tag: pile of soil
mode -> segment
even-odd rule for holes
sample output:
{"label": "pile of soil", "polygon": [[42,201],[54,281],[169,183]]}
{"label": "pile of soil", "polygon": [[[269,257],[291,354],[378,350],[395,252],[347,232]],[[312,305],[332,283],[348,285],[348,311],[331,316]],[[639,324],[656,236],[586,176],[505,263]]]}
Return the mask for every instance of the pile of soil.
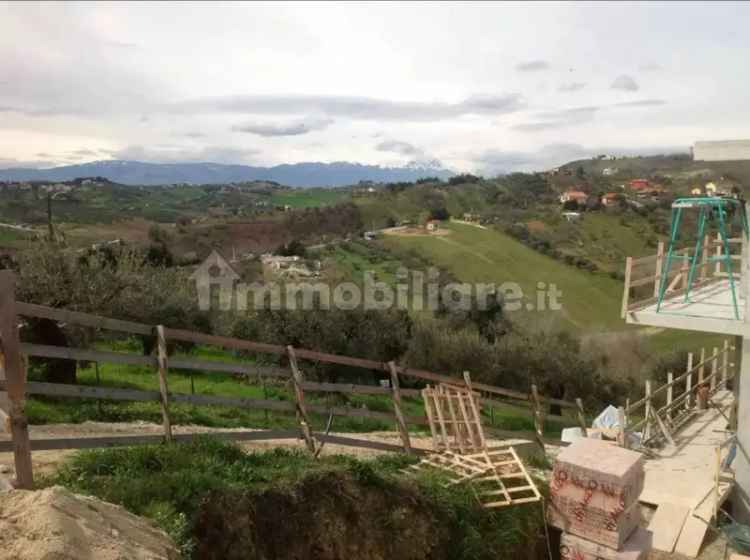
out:
{"label": "pile of soil", "polygon": [[38,491],[13,490],[0,495],[0,560],[89,560],[175,560],[180,557],[176,548],[167,535],[142,518],[136,516],[119,507],[93,498],[76,495],[61,487],[53,487]]}

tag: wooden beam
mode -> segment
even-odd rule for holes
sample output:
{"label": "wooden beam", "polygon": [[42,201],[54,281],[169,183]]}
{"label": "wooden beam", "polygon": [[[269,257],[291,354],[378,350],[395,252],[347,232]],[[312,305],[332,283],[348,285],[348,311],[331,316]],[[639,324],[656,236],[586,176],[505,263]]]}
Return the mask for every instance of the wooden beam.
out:
{"label": "wooden beam", "polygon": [[673,383],[674,379],[673,372],[669,371],[667,375],[668,384],[667,395],[667,405],[668,409],[667,418],[671,423],[671,407],[673,400]]}
{"label": "wooden beam", "polygon": [[664,242],[659,240],[657,247],[656,263],[655,267],[654,284],[654,288],[653,295],[655,298],[659,296],[659,290],[663,264],[664,252]]}
{"label": "wooden beam", "polygon": [[27,420],[25,413],[26,364],[21,352],[18,328],[18,319],[15,298],[15,275],[9,270],[1,270],[0,275],[0,339],[5,360],[4,368],[7,384],[8,410],[14,455],[16,477],[15,484],[18,488],[33,489],[33,472]]}
{"label": "wooden beam", "polygon": [[618,421],[620,426],[620,430],[617,437],[619,446],[628,449],[627,430],[625,410],[623,407],[618,407]]}
{"label": "wooden beam", "polygon": [[86,313],[71,311],[34,304],[17,302],[16,305],[17,314],[29,317],[44,318],[66,323],[109,330],[117,331],[148,336],[152,335],[154,326],[145,324],[108,318]]}
{"label": "wooden beam", "polygon": [[626,261],[624,279],[624,288],[621,309],[621,318],[625,319],[627,314],[629,302],[629,295],[630,285],[633,263],[633,257],[627,257]]}
{"label": "wooden beam", "polygon": [[316,444],[312,434],[312,428],[311,423],[308,417],[304,399],[304,391],[302,387],[303,380],[303,376],[298,366],[295,350],[290,344],[286,349],[292,373],[292,378],[296,403],[297,416],[308,449],[314,457],[316,453]]}
{"label": "wooden beam", "polygon": [[711,364],[711,370],[710,389],[711,393],[715,392],[718,374],[718,348],[714,347],[713,352]]}
{"label": "wooden beam", "polygon": [[404,452],[411,453],[411,444],[407,425],[403,414],[399,380],[397,368],[395,362],[389,362],[392,396],[394,410],[397,422],[397,426],[403,444]]}
{"label": "wooden beam", "polygon": [[645,396],[646,400],[645,405],[645,411],[644,415],[646,422],[644,433],[644,440],[648,440],[651,435],[651,421],[650,421],[652,409],[651,396],[651,380],[645,380]]}
{"label": "wooden beam", "polygon": [[[10,406],[10,402],[6,391],[0,391],[0,433],[10,433],[10,418],[9,414]],[[0,340],[0,382],[5,381],[6,377],[5,374],[4,355],[2,351],[2,344]]]}
{"label": "wooden beam", "polygon": [[587,424],[586,422],[584,409],[582,399],[578,398],[577,397],[576,402],[578,408],[577,412],[577,416],[581,430],[582,428],[583,437],[588,437],[587,428]]}
{"label": "wooden beam", "polygon": [[[687,374],[685,377],[685,410],[690,410],[690,396],[693,389],[693,353],[688,351],[688,367]],[[702,361],[700,366],[703,367]]]}
{"label": "wooden beam", "polygon": [[537,386],[533,383],[531,387],[533,400],[532,403],[532,410],[534,421],[536,439],[544,455],[546,456],[546,449],[544,443],[544,420],[541,403],[538,394]]}
{"label": "wooden beam", "polygon": [[157,340],[158,366],[157,373],[160,391],[160,400],[166,441],[172,442],[172,434],[171,421],[169,415],[169,396],[167,379],[168,367],[168,356],[166,340],[163,325],[156,326]]}

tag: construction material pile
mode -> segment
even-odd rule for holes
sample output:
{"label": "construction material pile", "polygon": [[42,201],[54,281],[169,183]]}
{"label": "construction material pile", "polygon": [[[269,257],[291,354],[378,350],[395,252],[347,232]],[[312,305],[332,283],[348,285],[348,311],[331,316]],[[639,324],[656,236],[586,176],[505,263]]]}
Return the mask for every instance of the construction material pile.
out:
{"label": "construction material pile", "polygon": [[46,559],[75,560],[87,558],[102,560],[175,560],[179,557],[177,549],[167,535],[155,527],[148,521],[132,514],[120,507],[93,498],[76,495],[61,487],[52,487],[38,491],[14,490],[2,494],[0,501],[0,560],[41,560]]}
{"label": "construction material pile", "polygon": [[644,484],[643,455],[600,441],[581,438],[561,452],[555,461],[550,489],[550,503],[547,513],[550,524],[562,530],[561,555],[562,559],[589,560],[644,560],[651,548],[651,533],[638,527],[640,516],[638,500]]}

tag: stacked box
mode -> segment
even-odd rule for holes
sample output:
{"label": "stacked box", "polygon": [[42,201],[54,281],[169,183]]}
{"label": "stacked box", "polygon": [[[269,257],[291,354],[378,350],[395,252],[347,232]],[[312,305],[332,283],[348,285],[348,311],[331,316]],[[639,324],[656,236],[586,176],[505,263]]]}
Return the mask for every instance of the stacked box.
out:
{"label": "stacked box", "polygon": [[644,460],[641,454],[614,446],[597,440],[580,439],[562,451],[556,460],[553,471],[553,479],[550,486],[550,505],[548,509],[548,517],[551,524],[566,532],[614,549],[619,550],[638,525],[640,514],[638,498],[643,488],[645,475],[643,468]]}
{"label": "stacked box", "polygon": [[652,547],[652,532],[642,528],[637,528],[625,542],[619,551],[587,540],[577,536],[565,533],[561,536],[560,553],[561,560],[646,560]]}

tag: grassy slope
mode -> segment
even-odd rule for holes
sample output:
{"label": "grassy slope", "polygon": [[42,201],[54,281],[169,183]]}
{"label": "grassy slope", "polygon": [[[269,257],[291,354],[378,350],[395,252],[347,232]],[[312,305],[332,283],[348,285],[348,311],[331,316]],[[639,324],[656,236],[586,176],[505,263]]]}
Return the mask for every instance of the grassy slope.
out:
{"label": "grassy slope", "polygon": [[444,224],[452,233],[446,236],[388,236],[383,243],[397,250],[418,250],[437,265],[451,271],[459,280],[467,282],[517,282],[532,302],[535,297],[537,282],[554,283],[562,293],[562,302],[561,320],[581,330],[589,331],[605,328],[612,330],[622,328],[623,324],[619,317],[619,308],[622,289],[621,283],[601,274],[592,274],[566,265],[531,249],[501,232],[457,224]]}
{"label": "grassy slope", "polygon": [[[363,524],[370,520],[372,532],[382,531],[387,542],[416,538],[425,522],[433,517],[427,536],[438,536],[433,531],[449,532],[438,547],[437,539],[431,544],[443,552],[438,557],[473,560],[508,557],[538,558],[532,550],[542,551],[543,535],[538,504],[489,511],[479,506],[471,490],[465,486],[444,487],[445,478],[430,472],[407,478],[398,472],[417,459],[406,455],[389,455],[366,461],[344,456],[321,457],[316,461],[307,453],[279,450],[247,454],[238,447],[204,438],[193,443],[100,450],[80,452],[56,475],[41,484],[61,484],[76,492],[92,495],[122,505],[134,513],[150,517],[176,540],[185,558],[196,557],[223,534],[202,534],[201,524],[228,500],[234,510],[225,514],[221,529],[228,536],[241,539],[246,547],[232,558],[261,556],[256,550],[284,535],[290,547],[306,543],[303,539],[336,540],[341,532],[339,515],[357,515],[349,522]],[[253,518],[256,506],[259,514],[273,516],[273,510],[286,506],[283,526],[266,527],[269,533],[254,530]],[[383,505],[374,510],[356,511],[376,502]],[[293,528],[296,523],[304,523],[305,531]],[[280,558],[292,557],[282,547]],[[421,558],[423,550],[409,557]],[[297,519],[307,514],[307,520]]]}
{"label": "grassy slope", "polygon": [[271,203],[275,205],[287,205],[294,208],[309,208],[335,204],[343,202],[349,198],[349,192],[341,189],[310,188],[312,189],[295,189],[288,191],[282,191],[274,193],[271,197]]}

